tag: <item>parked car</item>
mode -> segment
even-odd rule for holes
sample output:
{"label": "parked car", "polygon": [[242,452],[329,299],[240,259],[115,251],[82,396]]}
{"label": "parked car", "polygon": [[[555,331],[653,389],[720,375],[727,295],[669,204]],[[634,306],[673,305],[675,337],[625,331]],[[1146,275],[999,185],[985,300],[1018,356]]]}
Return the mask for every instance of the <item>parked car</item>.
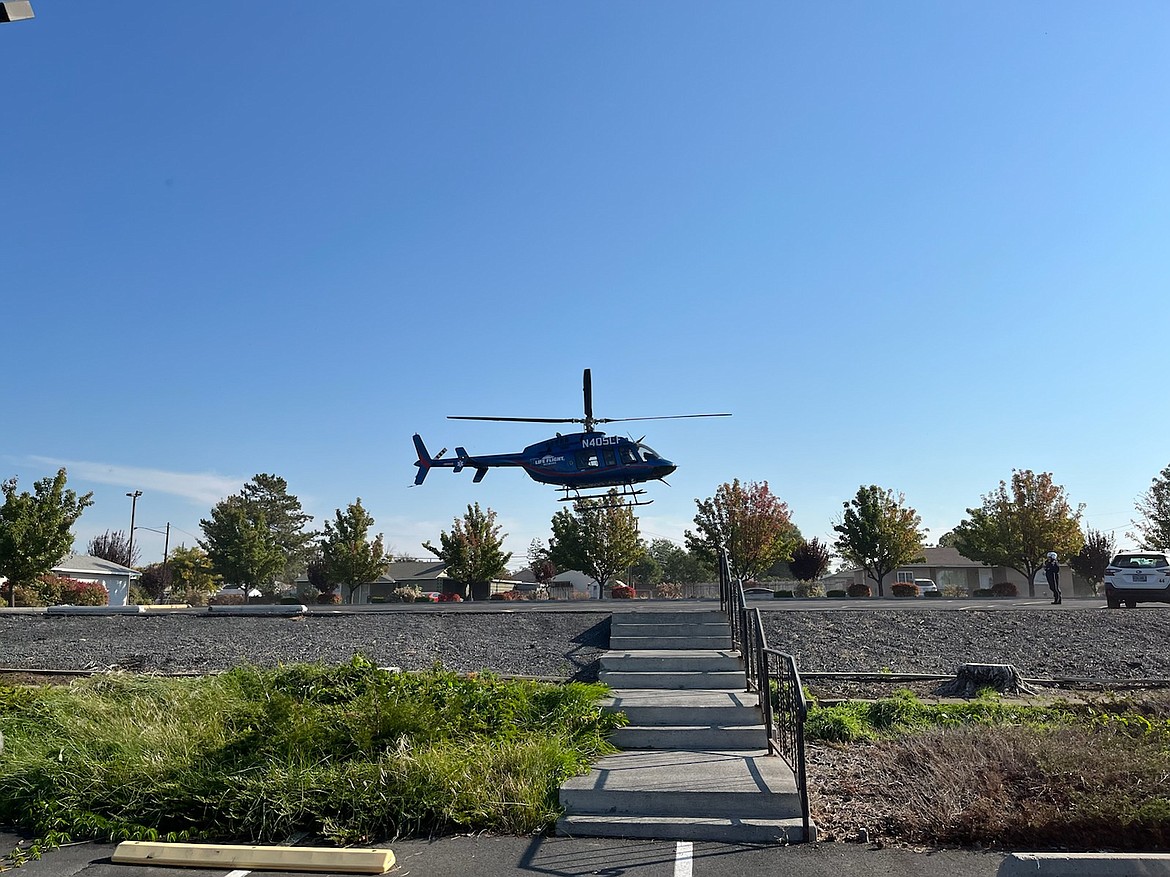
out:
{"label": "parked car", "polygon": [[920,578],[913,581],[917,589],[919,598],[929,593],[937,594],[939,590],[936,583],[930,579]]}
{"label": "parked car", "polygon": [[1165,554],[1154,552],[1132,552],[1117,554],[1107,567],[1104,578],[1106,601],[1108,608],[1119,608],[1123,602],[1128,608],[1135,608],[1138,602],[1157,602],[1170,603],[1170,565]]}

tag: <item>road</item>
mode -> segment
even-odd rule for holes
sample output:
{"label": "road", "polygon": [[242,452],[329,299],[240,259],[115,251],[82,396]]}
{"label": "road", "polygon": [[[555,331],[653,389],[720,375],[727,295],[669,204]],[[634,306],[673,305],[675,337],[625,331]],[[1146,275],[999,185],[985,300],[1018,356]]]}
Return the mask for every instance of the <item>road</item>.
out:
{"label": "road", "polygon": [[[427,841],[415,840],[390,843],[398,864],[388,873],[397,877],[464,877],[470,872],[480,877],[592,877],[753,877],[760,874],[782,874],[786,877],[836,877],[847,873],[878,877],[993,877],[1003,859],[1003,854],[950,850],[930,852],[837,843],[767,847],[715,843],[562,838],[458,837]],[[114,864],[110,860],[115,845],[79,844],[50,852],[41,860],[30,862],[17,872],[24,877],[267,877],[286,872],[175,868]],[[0,831],[0,847],[10,850],[18,838]],[[321,877],[333,877],[336,872],[316,872]]]}

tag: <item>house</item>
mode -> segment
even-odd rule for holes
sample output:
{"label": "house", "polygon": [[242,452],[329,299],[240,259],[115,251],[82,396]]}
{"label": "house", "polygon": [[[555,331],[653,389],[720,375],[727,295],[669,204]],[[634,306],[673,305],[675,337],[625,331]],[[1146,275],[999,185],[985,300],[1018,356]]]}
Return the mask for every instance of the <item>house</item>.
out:
{"label": "house", "polygon": [[[353,589],[351,594],[345,585],[340,588],[342,600],[351,604],[388,602],[396,589],[406,587],[425,593],[442,593],[449,591],[461,590],[460,585],[446,574],[447,564],[440,561],[396,561],[390,563],[385,572],[374,581],[362,584]],[[518,583],[511,580],[494,580],[489,585],[489,594],[501,593],[513,589]],[[308,577],[303,575],[297,579],[297,591],[309,588]]]}
{"label": "house", "polygon": [[86,582],[95,582],[104,586],[109,596],[108,606],[126,606],[129,601],[129,589],[133,580],[139,578],[140,574],[135,570],[101,558],[90,555],[71,554],[52,568],[51,572],[56,575]]}
{"label": "house", "polygon": [[[915,579],[932,579],[944,595],[957,592],[968,594],[981,589],[988,589],[998,582],[1009,582],[1015,585],[1019,594],[1025,596],[1029,594],[1026,578],[1013,569],[1005,567],[992,567],[964,556],[954,547],[935,547],[923,549],[923,562],[901,565],[885,579],[885,591],[889,595],[891,585],[898,582],[912,583]],[[862,569],[850,569],[824,577],[821,581],[826,590],[845,589],[852,584],[867,582],[876,595],[876,585],[872,579],[867,579]],[[1093,592],[1089,583],[1074,574],[1067,564],[1062,563],[1062,587],[1066,595],[1089,595]],[[1048,596],[1048,590],[1043,574],[1038,573],[1035,582],[1037,595]]]}

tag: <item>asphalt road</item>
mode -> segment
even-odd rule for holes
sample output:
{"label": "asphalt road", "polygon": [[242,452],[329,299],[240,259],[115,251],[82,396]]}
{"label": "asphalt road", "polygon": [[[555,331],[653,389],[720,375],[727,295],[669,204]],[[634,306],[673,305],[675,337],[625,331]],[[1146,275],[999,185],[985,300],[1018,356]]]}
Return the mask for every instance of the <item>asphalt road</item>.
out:
{"label": "asphalt road", "polygon": [[[402,841],[389,844],[398,862],[389,873],[398,877],[464,877],[471,872],[479,877],[507,877],[523,875],[546,877],[751,877],[762,874],[782,874],[786,877],[839,877],[842,873],[877,877],[993,877],[1004,858],[1002,854],[950,850],[926,852],[838,843],[767,847],[699,842],[692,844],[664,841],[556,838],[458,837],[430,841]],[[24,877],[251,877],[275,877],[289,872],[215,870],[114,864],[110,861],[115,845],[80,844],[49,852],[43,859],[31,862],[17,872]],[[0,848],[11,849],[18,838],[0,831]],[[340,872],[316,872],[319,877],[340,877]]]}

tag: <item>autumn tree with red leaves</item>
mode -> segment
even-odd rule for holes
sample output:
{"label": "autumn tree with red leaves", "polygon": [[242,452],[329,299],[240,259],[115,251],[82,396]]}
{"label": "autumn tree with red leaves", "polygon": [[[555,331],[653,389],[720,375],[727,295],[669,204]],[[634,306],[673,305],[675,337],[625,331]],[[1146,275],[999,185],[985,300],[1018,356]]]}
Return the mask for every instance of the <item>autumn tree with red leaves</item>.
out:
{"label": "autumn tree with red leaves", "polygon": [[726,546],[732,563],[734,574],[745,579],[752,579],[762,575],[776,562],[790,560],[793,549],[802,541],[800,531],[793,522],[787,505],[772,493],[767,481],[742,483],[737,478],[733,482],[720,485],[714,496],[705,500],[695,500],[699,513],[693,518],[698,531],[686,531],[685,539],[688,549],[706,563],[716,567],[720,548]]}

